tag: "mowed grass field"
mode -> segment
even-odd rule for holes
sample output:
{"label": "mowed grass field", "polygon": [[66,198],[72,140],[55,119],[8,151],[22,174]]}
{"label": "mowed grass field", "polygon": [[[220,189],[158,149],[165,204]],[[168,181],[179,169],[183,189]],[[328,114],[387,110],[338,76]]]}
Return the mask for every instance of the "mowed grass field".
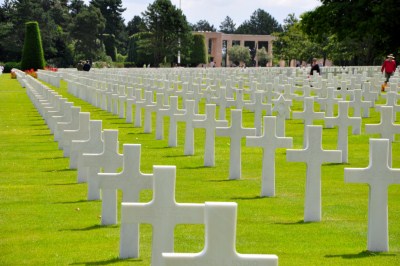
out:
{"label": "mowed grass field", "polygon": [[[389,233],[389,252],[377,253],[367,251],[368,209],[369,186],[365,184],[349,184],[344,182],[344,167],[367,167],[369,162],[369,139],[379,136],[365,133],[365,124],[374,124],[380,122],[380,114],[371,108],[371,118],[363,118],[362,135],[349,134],[349,164],[325,164],[321,167],[322,185],[322,222],[304,223],[304,199],[306,176],[306,167],[304,163],[287,162],[285,149],[277,149],[276,154],[276,197],[260,197],[262,148],[247,147],[242,141],[242,179],[229,181],[229,138],[216,136],[216,167],[203,167],[205,133],[203,129],[195,129],[195,156],[183,156],[184,124],[179,123],[178,148],[168,148],[168,118],[165,122],[165,140],[155,140],[154,127],[152,134],[145,134],[143,128],[136,128],[115,116],[92,106],[68,94],[66,82],[62,82],[61,88],[52,88],[86,112],[90,112],[92,119],[103,120],[103,129],[118,129],[121,154],[124,144],[141,144],[141,172],[152,173],[153,165],[175,165],[177,169],[176,184],[176,201],[180,203],[203,203],[207,201],[238,202],[236,248],[239,253],[250,254],[277,254],[280,265],[400,265],[400,185],[391,185],[388,189]],[[151,265],[151,225],[140,225],[140,258],[119,260],[120,225],[100,226],[101,201],[87,201],[87,184],[77,184],[77,171],[69,169],[69,158],[65,158],[49,129],[29,99],[24,88],[7,74],[0,75],[0,265]],[[175,230],[175,252],[200,252],[204,247],[204,225],[178,225]],[[303,141],[303,124],[301,120],[286,120],[286,137],[293,137],[293,148],[301,150]],[[323,130],[323,149],[336,149],[337,128]],[[400,143],[398,135],[393,145],[393,168],[400,168]],[[243,115],[245,127],[253,127],[253,114],[244,110]],[[141,192],[141,202],[149,202],[152,197],[152,190]],[[302,110],[302,104],[295,101],[292,110]],[[315,124],[323,125],[323,121],[316,121]],[[381,98],[378,103],[385,103]],[[227,110],[228,119],[231,113]],[[204,110],[203,102],[200,110]]]}

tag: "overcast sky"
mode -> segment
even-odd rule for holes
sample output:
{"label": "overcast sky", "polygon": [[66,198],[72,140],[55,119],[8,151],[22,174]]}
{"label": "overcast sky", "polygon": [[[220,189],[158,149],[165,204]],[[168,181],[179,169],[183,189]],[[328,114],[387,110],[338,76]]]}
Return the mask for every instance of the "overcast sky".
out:
{"label": "overcast sky", "polygon": [[[206,20],[218,30],[222,21],[228,16],[233,20],[237,27],[246,20],[249,20],[253,12],[259,8],[267,12],[281,24],[288,14],[294,13],[298,19],[302,13],[313,9],[321,4],[319,0],[171,0],[172,4],[179,8],[180,5],[189,23],[195,24],[200,20]],[[141,13],[147,9],[148,5],[153,3],[155,0],[122,0],[123,6],[126,10],[123,14],[126,23],[132,19],[134,15],[142,16]],[[86,0],[87,4],[90,0]]]}

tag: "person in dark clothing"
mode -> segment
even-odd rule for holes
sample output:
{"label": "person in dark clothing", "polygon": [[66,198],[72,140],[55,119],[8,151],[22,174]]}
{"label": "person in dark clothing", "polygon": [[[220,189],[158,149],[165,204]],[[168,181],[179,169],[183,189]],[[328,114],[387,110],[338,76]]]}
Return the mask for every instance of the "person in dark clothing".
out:
{"label": "person in dark clothing", "polygon": [[91,67],[91,65],[89,61],[90,60],[86,60],[86,61],[83,66],[83,71],[89,71]]}
{"label": "person in dark clothing", "polygon": [[314,71],[318,72],[319,75],[320,73],[320,68],[317,62],[317,59],[315,58],[313,58],[312,63],[311,72],[310,70],[310,75],[313,75]]}

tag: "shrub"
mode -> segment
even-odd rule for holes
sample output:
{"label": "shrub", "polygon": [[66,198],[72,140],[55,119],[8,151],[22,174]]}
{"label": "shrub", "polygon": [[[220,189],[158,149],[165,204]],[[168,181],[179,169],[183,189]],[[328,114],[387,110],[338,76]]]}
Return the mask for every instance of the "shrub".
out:
{"label": "shrub", "polygon": [[136,67],[136,66],[135,62],[124,62],[124,67],[127,68],[132,68]]}
{"label": "shrub", "polygon": [[204,64],[208,63],[207,57],[208,55],[206,43],[204,35],[200,34],[194,34],[193,37],[194,43],[193,41],[193,46],[191,50],[192,51],[191,56],[191,60],[190,60],[192,65],[196,66],[199,64]]}
{"label": "shrub", "polygon": [[45,65],[44,54],[43,50],[41,37],[38,22],[28,22],[25,24],[26,28],[25,35],[24,45],[22,53],[21,70],[25,70],[32,69],[36,70],[39,69],[44,69]]}
{"label": "shrub", "polygon": [[21,65],[20,62],[7,62],[4,64],[4,68],[3,73],[9,73],[12,71],[10,70],[14,68],[18,69],[21,69]]}

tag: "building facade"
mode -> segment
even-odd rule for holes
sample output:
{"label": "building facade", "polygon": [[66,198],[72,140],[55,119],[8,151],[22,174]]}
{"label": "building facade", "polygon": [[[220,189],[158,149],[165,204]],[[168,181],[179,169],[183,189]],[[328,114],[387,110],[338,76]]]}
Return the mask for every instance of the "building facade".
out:
{"label": "building facade", "polygon": [[[201,34],[205,36],[206,44],[208,48],[208,51],[215,63],[215,66],[219,67],[222,66],[227,67],[231,66],[231,65],[227,51],[230,48],[234,45],[238,45],[246,47],[249,47],[252,58],[255,54],[256,50],[264,47],[271,59],[273,57],[272,48],[275,37],[270,35],[258,35],[236,34],[227,34],[220,32],[193,32],[196,34]],[[268,66],[272,66],[272,60],[266,65]],[[254,65],[258,66],[257,60],[255,60]]]}

